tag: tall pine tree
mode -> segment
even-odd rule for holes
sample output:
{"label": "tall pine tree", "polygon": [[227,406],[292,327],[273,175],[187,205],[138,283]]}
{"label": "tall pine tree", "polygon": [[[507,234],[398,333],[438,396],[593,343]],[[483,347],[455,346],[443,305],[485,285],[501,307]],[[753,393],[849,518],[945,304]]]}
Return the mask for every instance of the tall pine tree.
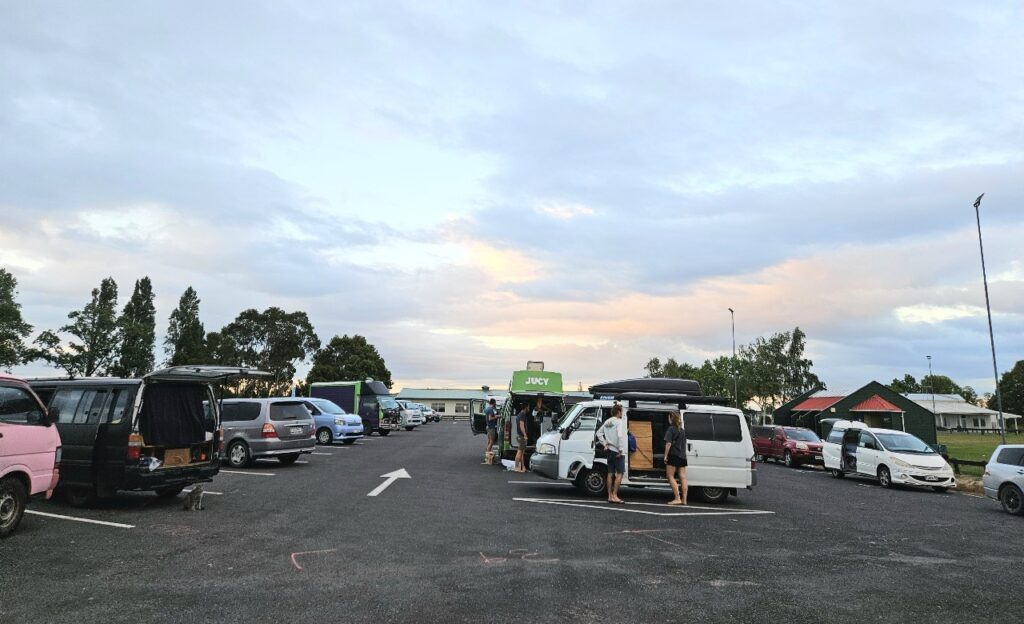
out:
{"label": "tall pine tree", "polygon": [[174,366],[188,364],[200,364],[207,363],[208,357],[205,336],[205,329],[199,318],[199,308],[200,300],[195,290],[190,285],[181,296],[178,307],[171,313],[165,343],[165,353],[168,365]]}
{"label": "tall pine tree", "polygon": [[[91,300],[83,309],[69,313],[68,317],[72,322],[55,331],[45,331],[35,340],[43,348],[40,357],[63,369],[71,376],[94,376],[107,374],[118,356],[119,336],[117,318],[117,284],[111,276],[102,281],[100,287],[93,289]],[[79,340],[64,346],[57,332],[70,334]]]}
{"label": "tall pine tree", "polygon": [[155,362],[154,352],[155,342],[155,317],[154,296],[150,279],[146,276],[136,282],[132,296],[126,304],[118,321],[121,338],[119,358],[112,371],[115,376],[127,378],[136,378],[144,376],[153,370]]}
{"label": "tall pine tree", "polygon": [[11,273],[0,267],[0,369],[9,370],[30,358],[30,351],[24,341],[32,332],[32,326],[24,321],[21,314],[21,306],[16,302],[17,288],[17,280]]}

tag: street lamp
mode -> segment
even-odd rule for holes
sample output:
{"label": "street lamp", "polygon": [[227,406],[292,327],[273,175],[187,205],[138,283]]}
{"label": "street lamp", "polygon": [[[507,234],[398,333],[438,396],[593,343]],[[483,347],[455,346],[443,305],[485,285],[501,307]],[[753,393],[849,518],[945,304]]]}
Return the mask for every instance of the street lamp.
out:
{"label": "street lamp", "polygon": [[1006,442],[1004,417],[1002,407],[1001,394],[999,386],[998,372],[990,303],[989,296],[982,238],[982,234],[980,222],[980,205],[984,192],[975,200],[974,207],[976,211],[976,216],[979,238],[979,245],[983,275],[983,279],[991,347],[993,363],[993,369],[995,384],[995,393],[997,404],[1002,441],[1004,445]]}
{"label": "street lamp", "polygon": [[925,355],[928,361],[929,377],[929,383],[932,397],[933,411],[933,416],[937,418],[935,399],[934,383],[935,379],[932,373],[932,355]]}
{"label": "street lamp", "polygon": [[738,394],[738,382],[736,366],[736,351],[735,328],[735,322],[734,311],[732,308],[728,308],[731,316],[732,332],[732,368],[734,384],[734,402],[737,409],[739,409]]}

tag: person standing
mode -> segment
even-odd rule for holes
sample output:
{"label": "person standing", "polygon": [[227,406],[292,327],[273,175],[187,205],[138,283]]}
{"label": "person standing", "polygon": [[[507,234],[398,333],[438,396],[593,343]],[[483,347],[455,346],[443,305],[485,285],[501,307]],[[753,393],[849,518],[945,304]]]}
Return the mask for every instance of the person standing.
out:
{"label": "person standing", "polygon": [[669,425],[664,435],[665,447],[664,453],[666,468],[666,474],[674,494],[674,498],[668,505],[686,505],[688,489],[686,474],[687,459],[686,454],[686,437],[681,421],[680,411],[673,411],[669,413]]}
{"label": "person standing", "polygon": [[515,472],[527,472],[525,465],[525,453],[529,438],[528,434],[529,428],[530,413],[528,404],[524,404],[517,414],[516,419],[517,447],[517,451],[515,463]]}
{"label": "person standing", "polygon": [[497,422],[498,420],[496,406],[496,400],[492,397],[483,412],[485,417],[487,439],[485,449],[485,453],[489,454],[493,452],[493,447],[497,440]]}
{"label": "person standing", "polygon": [[625,453],[628,443],[628,434],[626,424],[623,418],[623,408],[617,402],[612,408],[610,417],[602,425],[598,431],[597,437],[606,449],[607,465],[608,469],[607,480],[608,499],[609,503],[624,504],[618,495],[625,468]]}

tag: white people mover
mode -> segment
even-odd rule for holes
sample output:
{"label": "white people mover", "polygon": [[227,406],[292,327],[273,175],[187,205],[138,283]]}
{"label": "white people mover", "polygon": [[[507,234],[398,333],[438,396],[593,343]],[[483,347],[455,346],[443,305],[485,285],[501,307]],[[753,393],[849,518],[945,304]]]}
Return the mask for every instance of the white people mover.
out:
{"label": "white people mover", "polygon": [[690,493],[697,493],[708,502],[721,503],[740,489],[751,489],[756,483],[753,445],[747,422],[740,410],[716,404],[726,400],[702,396],[697,382],[671,379],[643,379],[614,382],[592,387],[591,392],[603,399],[581,402],[572,407],[553,430],[540,437],[530,461],[530,470],[551,479],[572,481],[581,491],[594,496],[604,496],[606,492],[607,461],[603,450],[596,443],[597,428],[609,417],[616,401],[602,398],[608,394],[622,402],[627,428],[636,438],[637,450],[627,453],[625,474],[622,483],[630,486],[667,485],[664,457],[664,432],[668,425],[668,414],[674,410],[680,411],[687,440],[687,479]]}
{"label": "white people mover", "polygon": [[941,455],[920,439],[903,431],[868,427],[862,422],[841,420],[835,422],[823,446],[824,466],[835,477],[856,476],[876,479],[883,487],[888,488],[896,484],[930,488],[941,493],[957,486],[953,470]]}

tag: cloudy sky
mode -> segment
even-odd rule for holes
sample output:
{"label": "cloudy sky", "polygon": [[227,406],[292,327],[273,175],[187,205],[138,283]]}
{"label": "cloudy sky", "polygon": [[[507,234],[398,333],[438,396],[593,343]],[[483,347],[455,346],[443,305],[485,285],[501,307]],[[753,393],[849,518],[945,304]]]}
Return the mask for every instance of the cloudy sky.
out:
{"label": "cloudy sky", "polygon": [[361,333],[380,348],[400,387],[500,385],[530,358],[583,383],[639,374],[651,355],[695,362],[730,350],[729,306],[735,308],[738,342],[798,325],[806,330],[817,373],[834,389],[926,370],[925,354],[933,355],[937,371],[986,391],[992,386],[973,199],[980,193],[997,344],[1003,370],[1024,356],[1024,14],[1020,2],[366,2],[247,2],[4,3],[0,14],[0,264],[18,277],[25,316],[39,329],[57,327],[105,276],[114,276],[126,301],[134,279],[147,274],[154,280],[161,334],[180,293],[190,284],[198,290],[206,329],[218,329],[247,306],[307,310],[323,341],[338,333]]}

